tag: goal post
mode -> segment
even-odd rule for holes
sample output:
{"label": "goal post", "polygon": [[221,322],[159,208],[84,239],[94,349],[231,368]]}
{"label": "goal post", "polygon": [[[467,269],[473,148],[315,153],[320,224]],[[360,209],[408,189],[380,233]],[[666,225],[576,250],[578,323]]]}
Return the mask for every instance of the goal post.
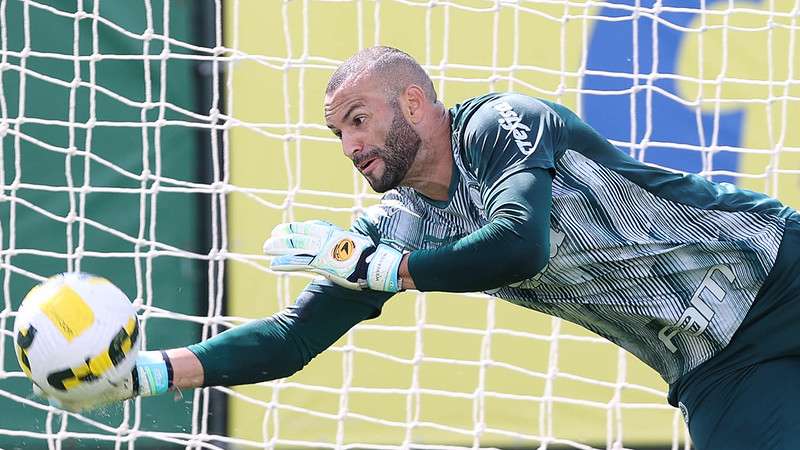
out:
{"label": "goal post", "polygon": [[[136,2],[0,0],[0,136],[2,197],[0,201],[0,263],[3,270],[3,301],[0,311],[0,448],[36,448],[195,449],[372,448],[689,449],[690,443],[680,413],[665,403],[667,385],[635,357],[577,326],[482,295],[401,293],[387,303],[380,318],[362,323],[291,378],[256,385],[184,391],[182,401],[167,397],[142,399],[85,416],[64,416],[35,402],[13,357],[13,319],[25,289],[54,272],[81,269],[107,275],[139,304],[149,349],[185,345],[246,321],[266,316],[290,304],[311,277],[271,273],[259,249],[273,225],[288,220],[324,219],[344,227],[378,198],[342,155],[339,144],[324,125],[322,106],[326,81],[338,64],[360,49],[377,44],[396,46],[418,59],[431,76],[440,97],[447,107],[489,91],[516,91],[568,105],[623,150],[643,161],[766,192],[797,208],[800,202],[800,109],[798,0],[736,2],[627,0],[596,2],[557,0],[212,0],[201,2],[143,0]],[[213,424],[226,416],[226,430]],[[1,412],[21,411],[15,419]]]}

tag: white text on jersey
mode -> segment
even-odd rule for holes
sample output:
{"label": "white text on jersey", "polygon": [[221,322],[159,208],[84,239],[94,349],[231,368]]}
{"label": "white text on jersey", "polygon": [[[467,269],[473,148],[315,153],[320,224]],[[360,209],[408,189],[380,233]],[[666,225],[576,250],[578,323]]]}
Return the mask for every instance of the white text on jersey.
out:
{"label": "white text on jersey", "polygon": [[[532,154],[536,147],[528,140],[530,128],[522,122],[518,114],[514,111],[509,103],[504,101],[495,105],[494,108],[498,112],[501,117],[498,121],[502,128],[510,133],[514,139],[517,146],[522,153],[526,155]],[[540,130],[541,132],[541,123]]]}
{"label": "white text on jersey", "polygon": [[685,310],[675,324],[663,327],[658,334],[658,338],[663,342],[670,352],[675,353],[678,349],[671,340],[675,335],[682,331],[698,336],[707,328],[715,313],[708,302],[714,301],[722,303],[726,295],[726,290],[712,277],[716,273],[722,274],[730,284],[736,279],[735,275],[729,267],[724,265],[717,265],[710,268],[698,288],[694,293],[690,301],[691,305]]}

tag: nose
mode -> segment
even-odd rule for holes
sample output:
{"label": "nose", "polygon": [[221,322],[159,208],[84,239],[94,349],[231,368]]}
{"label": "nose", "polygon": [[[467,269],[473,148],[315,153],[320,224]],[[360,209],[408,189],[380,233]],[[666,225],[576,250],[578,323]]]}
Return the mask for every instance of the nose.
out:
{"label": "nose", "polygon": [[363,141],[350,133],[343,133],[342,138],[342,146],[344,154],[349,158],[352,159],[354,158],[355,154],[363,150]]}

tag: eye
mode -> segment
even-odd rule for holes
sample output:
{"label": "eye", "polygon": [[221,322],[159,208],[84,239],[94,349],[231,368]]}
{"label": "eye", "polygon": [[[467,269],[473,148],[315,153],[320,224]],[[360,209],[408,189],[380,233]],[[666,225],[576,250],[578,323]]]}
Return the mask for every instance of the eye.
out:
{"label": "eye", "polygon": [[358,127],[365,123],[366,119],[366,116],[356,116],[355,118],[354,116],[353,122],[354,126]]}

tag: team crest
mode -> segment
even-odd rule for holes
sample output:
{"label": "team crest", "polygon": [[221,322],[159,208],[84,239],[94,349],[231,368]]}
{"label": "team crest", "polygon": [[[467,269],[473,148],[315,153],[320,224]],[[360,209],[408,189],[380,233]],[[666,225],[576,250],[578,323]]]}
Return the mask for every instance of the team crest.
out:
{"label": "team crest", "polygon": [[333,258],[338,261],[345,261],[349,259],[353,254],[355,250],[355,244],[351,239],[344,238],[335,245],[333,249]]}

